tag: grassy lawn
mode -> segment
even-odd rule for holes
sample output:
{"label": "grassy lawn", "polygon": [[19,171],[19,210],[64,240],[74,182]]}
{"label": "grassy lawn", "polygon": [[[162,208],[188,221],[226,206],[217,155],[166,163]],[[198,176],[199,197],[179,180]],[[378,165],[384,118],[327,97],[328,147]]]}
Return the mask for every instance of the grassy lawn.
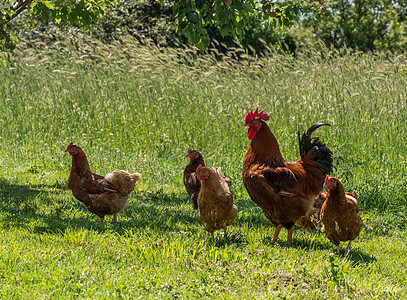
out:
{"label": "grassy lawn", "polygon": [[[407,61],[406,57],[385,58],[369,55],[346,55],[339,57],[315,54],[294,58],[278,55],[256,60],[242,58],[239,64],[226,55],[221,62],[181,51],[160,52],[154,49],[120,45],[108,47],[94,44],[79,49],[56,43],[49,51],[24,50],[15,54],[8,68],[0,70],[0,299],[130,299],[139,298],[305,299],[372,299],[405,299],[407,295],[407,197]],[[270,114],[269,126],[278,139],[281,151],[288,162],[299,159],[296,131],[298,124],[302,132],[315,122],[329,122],[333,127],[319,128],[316,134],[334,151],[334,176],[340,178],[348,191],[355,191],[358,196],[364,227],[349,256],[337,255],[334,247],[321,232],[303,233],[298,227],[293,232],[293,248],[286,245],[286,231],[282,231],[279,242],[271,244],[274,228],[247,194],[241,179],[242,160],[249,144],[243,122],[246,112],[258,106]],[[93,171],[103,175],[115,169],[141,172],[143,176],[125,209],[118,215],[119,225],[112,224],[110,216],[102,223],[79,202],[66,187],[71,163],[69,155],[63,152],[71,141],[84,148]],[[186,153],[189,148],[201,150],[207,166],[221,166],[224,173],[232,177],[232,192],[239,211],[236,221],[228,230],[229,236],[222,241],[220,231],[213,242],[203,229],[183,187],[182,173],[187,162]]]}

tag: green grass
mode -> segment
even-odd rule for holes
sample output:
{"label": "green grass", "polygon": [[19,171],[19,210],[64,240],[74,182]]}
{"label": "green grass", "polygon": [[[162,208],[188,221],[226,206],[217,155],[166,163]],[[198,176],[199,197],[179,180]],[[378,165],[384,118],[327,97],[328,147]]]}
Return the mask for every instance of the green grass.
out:
{"label": "green grass", "polygon": [[[15,54],[6,69],[0,71],[0,298],[68,299],[201,298],[276,298],[280,299],[407,298],[406,222],[407,200],[406,136],[407,132],[407,96],[406,57],[387,58],[370,55],[350,55],[325,57],[317,55],[300,55],[295,59],[280,54],[257,60],[243,58],[239,64],[228,56],[216,64],[210,57],[196,58],[193,52],[173,51],[160,52],[154,49],[125,45],[108,46],[86,43],[77,47],[57,43],[47,51],[25,50]],[[289,248],[286,243],[286,231],[282,231],[279,242],[270,244],[274,228],[248,196],[241,180],[242,160],[249,144],[243,122],[246,112],[258,106],[270,114],[269,126],[277,137],[283,156],[289,161],[298,160],[297,125],[304,131],[315,122],[325,121],[333,126],[317,130],[317,134],[334,151],[334,175],[341,179],[347,190],[357,192],[365,225],[348,258],[334,254],[334,248],[322,233],[304,234],[297,228],[294,232],[294,246]],[[127,207],[119,215],[120,225],[113,225],[109,217],[103,224],[76,200],[66,186],[72,159],[63,151],[71,141],[81,146],[86,152],[93,171],[102,175],[117,168],[140,172],[143,176]],[[220,233],[213,242],[196,217],[182,183],[182,173],[187,161],[185,154],[189,148],[200,149],[208,166],[218,166],[233,179],[232,192],[239,212],[226,240],[220,240]]]}

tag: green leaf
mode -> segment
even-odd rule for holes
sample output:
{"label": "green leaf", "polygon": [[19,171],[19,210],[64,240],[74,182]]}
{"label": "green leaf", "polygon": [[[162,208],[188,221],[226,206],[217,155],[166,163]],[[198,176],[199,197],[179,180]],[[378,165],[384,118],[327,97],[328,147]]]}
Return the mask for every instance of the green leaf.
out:
{"label": "green leaf", "polygon": [[187,15],[187,19],[190,21],[196,22],[197,23],[199,22],[198,17],[196,14],[192,13],[188,13]]}
{"label": "green leaf", "polygon": [[48,1],[41,1],[41,3],[43,3],[48,9],[53,10],[54,9],[54,5],[52,4]]}
{"label": "green leaf", "polygon": [[223,37],[227,36],[229,34],[231,30],[231,26],[230,24],[226,24],[222,26],[219,29],[220,32],[222,36]]}
{"label": "green leaf", "polygon": [[0,60],[2,63],[5,69],[7,66],[7,61],[4,59],[0,59]]}
{"label": "green leaf", "polygon": [[196,45],[196,46],[199,50],[204,51],[206,47],[205,46],[202,40],[202,38]]}
{"label": "green leaf", "polygon": [[249,12],[254,12],[253,8],[250,3],[246,3],[248,2],[242,4],[243,9]]}

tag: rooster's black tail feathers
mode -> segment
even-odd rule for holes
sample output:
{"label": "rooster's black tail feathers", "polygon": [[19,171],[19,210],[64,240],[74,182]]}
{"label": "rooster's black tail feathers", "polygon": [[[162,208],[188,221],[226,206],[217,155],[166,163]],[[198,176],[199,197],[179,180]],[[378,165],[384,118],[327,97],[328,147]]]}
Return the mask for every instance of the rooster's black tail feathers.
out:
{"label": "rooster's black tail feathers", "polygon": [[318,137],[311,137],[311,134],[318,128],[325,125],[330,126],[329,124],[325,123],[316,123],[309,128],[306,133],[304,132],[301,138],[299,129],[297,126],[297,130],[299,145],[299,147],[301,158],[309,154],[313,154],[313,160],[318,162],[324,167],[326,175],[332,172],[332,153],[330,149],[326,147],[326,145],[321,141],[320,141]]}

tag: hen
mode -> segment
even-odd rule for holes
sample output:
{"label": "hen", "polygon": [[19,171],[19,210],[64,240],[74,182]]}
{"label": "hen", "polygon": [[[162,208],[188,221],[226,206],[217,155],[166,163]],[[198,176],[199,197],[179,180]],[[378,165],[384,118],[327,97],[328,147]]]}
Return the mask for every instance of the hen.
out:
{"label": "hen", "polygon": [[186,155],[190,160],[189,164],[185,168],[183,177],[185,188],[192,201],[193,207],[196,211],[198,208],[197,201],[201,185],[200,181],[196,178],[195,173],[196,170],[199,165],[205,166],[204,161],[201,153],[195,150],[188,150],[188,154]]}
{"label": "hen", "polygon": [[[189,164],[185,168],[183,177],[185,188],[192,201],[194,210],[197,210],[198,208],[197,200],[199,193],[201,185],[200,181],[196,179],[195,172],[199,165],[205,166],[203,158],[200,152],[195,150],[188,150],[188,154],[186,155],[190,160]],[[230,188],[231,184],[231,179],[229,176],[225,176],[221,175],[225,180]],[[219,167],[219,175],[221,173]]]}
{"label": "hen", "polygon": [[326,192],[321,192],[321,194],[316,198],[314,203],[310,211],[305,215],[300,218],[295,224],[302,228],[303,232],[304,232],[308,229],[309,229],[312,235],[312,230],[316,229],[320,221],[319,217],[321,208],[323,204],[326,199]]}
{"label": "hen", "polygon": [[102,222],[105,215],[113,215],[115,224],[117,222],[117,214],[127,205],[130,193],[135,189],[136,183],[142,176],[138,173],[131,174],[125,171],[116,171],[109,173],[104,177],[91,172],[85,152],[80,147],[70,143],[65,151],[69,153],[72,157],[72,165],[68,182],[68,187],[72,192],[76,199],[85,204],[88,210],[100,217]]}
{"label": "hen", "polygon": [[311,210],[315,199],[322,191],[325,176],[332,171],[332,152],[317,138],[311,138],[311,133],[321,126],[330,124],[318,123],[310,127],[301,137],[298,130],[299,145],[301,158],[295,162],[285,162],[280,151],[277,140],[265,122],[270,118],[264,111],[258,112],[258,107],[255,112],[251,111],[246,115],[245,124],[248,128],[248,138],[252,140],[243,162],[243,171],[242,175],[244,184],[251,198],[263,211],[266,217],[276,228],[272,242],[276,242],[280,231],[284,226],[288,231],[287,243],[292,246],[292,234],[295,222]]}
{"label": "hen", "polygon": [[325,184],[324,184],[328,189],[326,200],[321,208],[320,217],[324,225],[321,231],[325,232],[327,238],[337,247],[337,251],[339,255],[339,246],[341,241],[349,241],[345,254],[346,255],[350,254],[352,240],[357,238],[362,228],[363,222],[358,214],[359,210],[358,203],[355,197],[350,193],[345,193],[342,183],[336,177],[326,177]]}
{"label": "hen", "polygon": [[220,168],[209,168],[199,165],[196,171],[196,176],[201,182],[201,188],[197,199],[198,207],[198,216],[206,231],[210,232],[213,239],[214,237],[214,231],[223,229],[225,238],[227,231],[227,226],[231,225],[235,219],[237,214],[237,208],[233,203],[233,198],[228,185],[223,176],[220,172]]}
{"label": "hen", "polygon": [[[321,222],[320,217],[320,213],[322,206],[326,199],[327,193],[328,192],[321,192],[321,194],[316,198],[313,206],[310,212],[300,218],[295,224],[302,228],[303,232],[304,232],[308,229],[309,229],[311,234],[312,234],[312,230],[316,229],[319,223]],[[346,195],[356,198],[356,194],[349,192],[345,192]]]}

